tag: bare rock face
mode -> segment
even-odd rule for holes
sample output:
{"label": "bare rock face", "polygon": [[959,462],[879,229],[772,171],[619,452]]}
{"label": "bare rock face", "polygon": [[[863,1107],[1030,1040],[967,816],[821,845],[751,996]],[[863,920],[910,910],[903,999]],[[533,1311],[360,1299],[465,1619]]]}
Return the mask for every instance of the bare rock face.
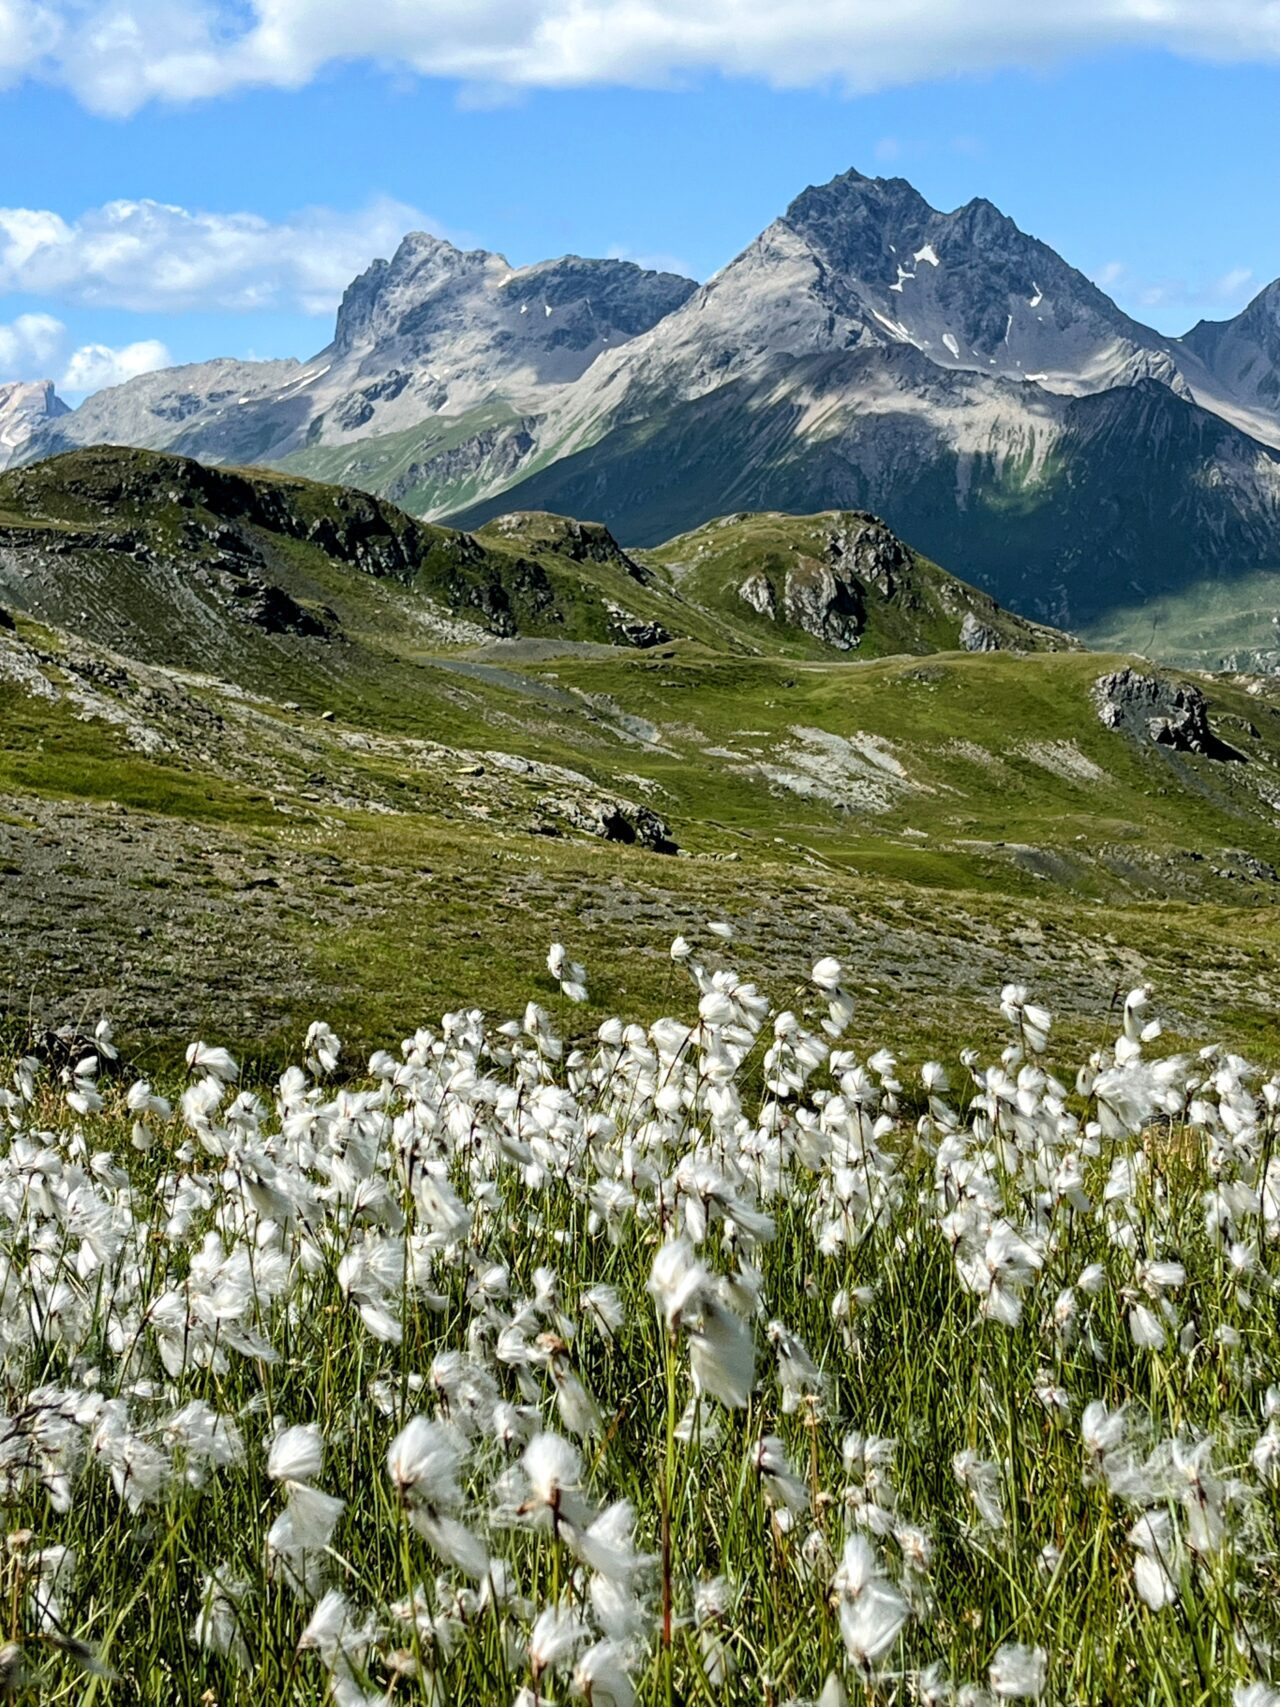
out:
{"label": "bare rock face", "polygon": [[738,587],[738,595],[753,611],[772,620],[777,620],[777,607],[775,593],[771,582],[762,574],[757,573],[751,576]]}
{"label": "bare rock face", "polygon": [[[485,428],[445,448],[410,462],[403,471],[386,484],[384,495],[393,502],[413,508],[416,493],[425,486],[447,488],[475,478],[482,469],[490,479],[500,483],[514,475],[534,447],[535,416],[525,416],[509,424]],[[324,421],[317,416],[321,429]]]}
{"label": "bare rock face", "polygon": [[833,567],[812,561],[787,568],[782,608],[785,621],[839,650],[852,650],[858,646],[865,624],[865,598],[863,589],[856,578]]}
{"label": "bare rock face", "polygon": [[52,381],[0,383],[0,469],[5,468],[23,453],[28,441],[45,425],[69,413],[68,405],[58,398]]}
{"label": "bare rock face", "polygon": [[1093,695],[1100,719],[1107,727],[1176,751],[1221,760],[1243,761],[1243,755],[1221,740],[1211,728],[1206,699],[1198,687],[1127,669],[1100,677],[1094,684]]}
{"label": "bare rock face", "polygon": [[910,567],[910,553],[885,523],[867,511],[844,512],[829,539],[828,552],[833,570],[846,582],[851,578],[875,588],[886,599],[892,597],[897,589],[897,579]]}
{"label": "bare rock face", "polygon": [[989,652],[1003,649],[1003,640],[997,631],[982,622],[973,611],[967,611],[960,627],[959,640],[962,649],[971,652]]}

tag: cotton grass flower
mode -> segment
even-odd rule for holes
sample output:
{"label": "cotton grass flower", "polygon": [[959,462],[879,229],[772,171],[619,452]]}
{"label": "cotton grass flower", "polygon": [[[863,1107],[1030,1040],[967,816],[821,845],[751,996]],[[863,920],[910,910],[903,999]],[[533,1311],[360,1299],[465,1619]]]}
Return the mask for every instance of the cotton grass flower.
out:
{"label": "cotton grass flower", "polygon": [[882,1573],[871,1545],[863,1535],[856,1534],[846,1539],[840,1563],[830,1585],[836,1601],[841,1635],[849,1659],[862,1673],[869,1673],[895,1644],[910,1615],[908,1603],[893,1583]]}
{"label": "cotton grass flower", "polygon": [[1044,1650],[1020,1644],[1008,1644],[999,1649],[990,1667],[990,1683],[993,1695],[999,1700],[1041,1700],[1047,1683],[1047,1655]]}
{"label": "cotton grass flower", "polygon": [[[1224,1631],[1220,1685],[1266,1673],[1280,1633],[1265,1563],[1279,1552],[1280,1402],[1271,1248],[1280,1234],[1280,1081],[1221,1046],[1161,1058],[1150,1003],[1131,998],[1120,1033],[1066,1073],[1046,1012],[1015,987],[1004,995],[1014,1034],[992,1060],[946,1035],[916,1077],[891,1035],[843,1048],[832,1029],[850,1009],[835,955],[813,963],[806,997],[778,1009],[719,955],[712,971],[677,942],[690,987],[683,1008],[642,1025],[619,1014],[570,1037],[538,1002],[495,1024],[478,998],[355,1066],[317,1020],[301,1061],[266,1085],[244,1083],[215,1045],[194,1045],[175,1120],[166,1082],[100,1085],[115,1044],[102,1028],[51,1072],[28,1056],[0,1070],[0,1487],[11,1509],[8,1680],[56,1694],[64,1656],[89,1669],[106,1662],[76,1629],[88,1606],[144,1707],[158,1707],[161,1676],[274,1677],[345,1707],[411,1695],[437,1707],[502,1691],[518,1700],[629,1707],[670,1674],[673,1699],[723,1692],[841,1707],[843,1681],[936,1703],[1047,1699],[1095,1686],[1100,1642],[1115,1642],[1114,1676],[1144,1698],[1202,1663],[1178,1603],[1211,1604]],[[1037,1587],[997,1652],[989,1644],[1013,1534]],[[1055,1604],[1070,1595],[1079,1645],[1062,1647]],[[1119,1535],[1122,1574],[1082,1569]],[[1242,1707],[1266,1707],[1269,1683],[1236,1685]],[[144,1571],[150,1615],[112,1622],[135,1601]],[[573,983],[567,952],[548,970]]]}

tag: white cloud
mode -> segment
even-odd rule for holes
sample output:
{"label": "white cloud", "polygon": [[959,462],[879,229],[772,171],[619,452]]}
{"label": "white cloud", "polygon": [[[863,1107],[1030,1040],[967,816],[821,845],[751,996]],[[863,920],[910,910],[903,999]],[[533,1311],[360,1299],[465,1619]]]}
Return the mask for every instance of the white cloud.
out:
{"label": "white cloud", "polygon": [[0,324],[0,381],[16,378],[44,378],[61,350],[65,335],[65,328],[61,322],[46,313],[24,313],[8,324]]}
{"label": "white cloud", "polygon": [[1238,266],[1231,269],[1214,281],[1211,287],[1212,294],[1225,301],[1232,301],[1254,283],[1254,273],[1252,268],[1245,266]]}
{"label": "white cloud", "polygon": [[59,391],[76,397],[166,366],[172,361],[166,344],[156,339],[141,340],[116,348],[100,343],[86,344],[67,354],[68,336],[65,324],[48,313],[24,313],[8,324],[0,324],[0,383],[13,379],[46,379],[58,374],[56,384]]}
{"label": "white cloud", "polygon": [[1093,281],[1132,311],[1151,314],[1156,320],[1173,322],[1181,331],[1192,315],[1200,315],[1221,318],[1240,312],[1258,288],[1253,270],[1245,266],[1234,267],[1217,277],[1143,277],[1123,260],[1113,259],[1092,272]]}
{"label": "white cloud", "polygon": [[171,364],[170,352],[160,340],[148,339],[117,348],[95,343],[82,346],[72,353],[58,385],[59,391],[71,395],[86,394],[120,384],[141,374],[155,371]]}
{"label": "white cloud", "polygon": [[152,99],[187,102],[250,86],[300,87],[333,62],[356,59],[462,81],[475,90],[603,84],[657,85],[705,72],[758,78],[781,87],[835,83],[857,92],[934,77],[1050,62],[1070,55],[1144,47],[1218,60],[1262,61],[1280,59],[1280,9],[1270,0],[991,0],[718,0],[502,0],[206,0],[0,0],[0,80],[29,74],[61,81],[97,112],[126,115]]}
{"label": "white cloud", "polygon": [[30,0],[0,0],[0,86],[16,79],[56,52],[61,32],[61,24],[53,7],[34,3]]}
{"label": "white cloud", "polygon": [[312,207],[276,223],[251,213],[204,213],[150,201],[118,201],[87,211],[72,223],[46,210],[0,208],[0,293],[23,293],[57,301],[146,312],[204,309],[242,310],[285,308],[316,314],[331,313],[349,281],[378,254],[390,254],[406,231],[426,224],[421,212],[388,198],[379,198],[353,215]]}

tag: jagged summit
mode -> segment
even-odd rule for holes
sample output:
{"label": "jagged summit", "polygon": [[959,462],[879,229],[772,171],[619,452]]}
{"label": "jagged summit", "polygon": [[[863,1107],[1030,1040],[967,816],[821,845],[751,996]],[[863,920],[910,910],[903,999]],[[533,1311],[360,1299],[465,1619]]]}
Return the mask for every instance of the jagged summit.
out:
{"label": "jagged summit", "polygon": [[455,416],[494,400],[520,414],[546,409],[550,393],[579,379],[600,353],[623,345],[687,300],[695,283],[620,260],[568,256],[521,269],[484,249],[464,250],[429,232],[407,234],[390,259],[377,259],[348,287],[339,306],[332,343],[306,363],[215,362],[148,375],[90,399],[82,409],[36,436],[27,453],[40,455],[91,443],[116,442],[174,451],[220,462],[275,462],[299,451],[400,431],[429,419]]}
{"label": "jagged summit", "polygon": [[1166,341],[1130,320],[1091,282],[983,197],[948,213],[933,208],[904,178],[870,178],[853,171],[798,196],[778,223],[800,242],[799,262],[808,261],[814,272],[808,289],[818,310],[836,314],[826,339],[832,345],[862,341],[912,343],[940,366],[970,368],[1076,395],[1122,382],[1139,352],[1165,349]]}
{"label": "jagged summit", "polygon": [[1226,392],[1259,414],[1280,414],[1280,279],[1262,289],[1236,318],[1221,322],[1200,321],[1181,342],[1203,362]]}
{"label": "jagged summit", "polygon": [[480,524],[509,508],[598,514],[628,547],[652,543],[731,508],[866,508],[1032,616],[1073,625],[1098,611],[1206,580],[1260,574],[1280,558],[1280,287],[1269,287],[1237,319],[1170,338],[1130,318],[1094,283],[984,197],[939,211],[906,180],[851,171],[804,190],[750,245],[704,285],[623,262],[568,256],[525,267],[415,231],[346,290],[330,345],[306,364],[215,364],[144,377],[39,427],[23,455],[105,440],[161,446],[220,463],[269,462],[384,494],[421,516]]}
{"label": "jagged summit", "polygon": [[68,414],[70,408],[57,394],[52,380],[0,384],[0,470],[24,454],[29,441],[44,426]]}

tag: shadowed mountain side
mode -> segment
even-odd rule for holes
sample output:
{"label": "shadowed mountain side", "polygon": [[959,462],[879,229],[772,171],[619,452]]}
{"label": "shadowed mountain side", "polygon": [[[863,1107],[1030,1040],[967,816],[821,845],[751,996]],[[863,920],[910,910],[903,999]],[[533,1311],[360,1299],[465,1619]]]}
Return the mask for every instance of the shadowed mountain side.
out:
{"label": "shadowed mountain side", "polygon": [[[472,527],[514,503],[567,512],[590,508],[622,539],[638,546],[657,544],[673,522],[688,529],[730,509],[778,509],[799,514],[830,505],[873,510],[919,548],[1017,611],[1067,627],[1098,621],[1108,611],[1170,590],[1280,566],[1280,456],[1152,380],[1083,398],[1053,397],[1030,388],[937,372],[913,351],[874,351],[771,361],[765,371],[634,421],[451,520]],[[927,384],[932,407],[923,411],[913,397]],[[854,387],[872,400],[856,406],[846,400]]]}

